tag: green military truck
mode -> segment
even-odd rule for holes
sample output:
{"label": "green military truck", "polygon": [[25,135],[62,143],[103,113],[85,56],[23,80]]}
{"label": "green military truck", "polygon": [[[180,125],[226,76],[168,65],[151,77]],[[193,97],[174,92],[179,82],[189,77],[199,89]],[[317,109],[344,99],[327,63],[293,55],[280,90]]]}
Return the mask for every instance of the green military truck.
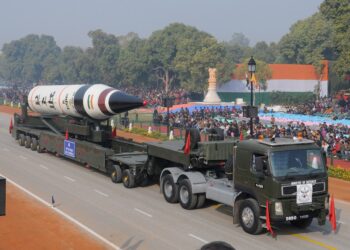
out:
{"label": "green military truck", "polygon": [[161,192],[168,203],[179,203],[185,209],[201,208],[207,199],[231,206],[233,209],[234,223],[239,223],[246,232],[252,234],[259,234],[264,227],[267,201],[269,205],[271,223],[287,221],[298,227],[306,228],[315,217],[322,226],[328,213],[328,180],[324,157],[320,148],[312,141],[304,139],[296,140],[282,138],[258,140],[233,141],[227,140],[207,141],[201,142],[198,131],[191,129],[188,134],[191,138],[190,153],[184,154],[184,141],[169,141],[140,144],[119,138],[111,138],[111,128],[108,121],[100,122],[87,119],[57,116],[38,116],[28,115],[24,106],[21,115],[15,114],[12,135],[21,145],[39,152],[50,152],[87,165],[110,176],[113,182],[121,182],[128,188],[146,184],[150,178],[159,178]]}

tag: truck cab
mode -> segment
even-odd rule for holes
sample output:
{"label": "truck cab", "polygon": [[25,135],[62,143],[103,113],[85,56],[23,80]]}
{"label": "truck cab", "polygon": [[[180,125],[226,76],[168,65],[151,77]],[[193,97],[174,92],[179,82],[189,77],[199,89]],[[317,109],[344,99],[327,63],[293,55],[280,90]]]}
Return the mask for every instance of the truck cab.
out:
{"label": "truck cab", "polygon": [[270,222],[289,222],[297,227],[304,228],[310,225],[313,218],[317,217],[319,225],[325,224],[325,219],[328,212],[328,178],[326,169],[325,158],[321,150],[313,141],[304,139],[297,139],[277,138],[272,141],[270,139],[256,140],[248,140],[240,142],[235,148],[234,153],[233,177],[234,189],[240,192],[236,199],[236,204],[239,204],[237,213],[238,213],[241,225],[245,231],[254,234],[259,232],[262,226],[261,220],[253,217],[248,217],[253,213],[260,213],[260,218],[264,218],[266,214],[266,203],[269,207]]}

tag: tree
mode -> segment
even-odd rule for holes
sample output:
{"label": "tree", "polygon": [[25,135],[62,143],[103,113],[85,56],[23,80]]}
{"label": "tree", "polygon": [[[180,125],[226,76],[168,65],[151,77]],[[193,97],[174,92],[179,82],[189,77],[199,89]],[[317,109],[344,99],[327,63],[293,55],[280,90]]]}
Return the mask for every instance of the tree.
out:
{"label": "tree", "polygon": [[331,25],[320,13],[317,13],[305,20],[299,21],[292,26],[289,33],[282,37],[279,43],[279,58],[276,60],[281,63],[313,64],[318,65],[322,59],[332,60],[334,57],[334,45],[332,40],[333,32]]}
{"label": "tree", "polygon": [[203,91],[207,85],[208,71],[208,67],[215,67],[219,68],[219,81],[229,79],[231,73],[229,69],[233,69],[233,64],[229,65],[225,50],[223,45],[218,43],[214,37],[204,32],[198,31],[196,28],[182,24],[175,23],[168,26],[162,30],[157,31],[152,34],[147,43],[147,53],[149,57],[149,64],[157,79],[160,79],[164,85],[166,91],[175,86],[181,86],[189,90],[199,91]]}
{"label": "tree", "polygon": [[117,68],[120,51],[120,47],[118,39],[113,35],[107,34],[101,30],[95,30],[88,33],[89,36],[92,40],[93,47],[88,52],[90,56],[92,56],[95,61],[98,70],[98,74],[97,79],[102,82],[109,84],[115,84],[121,79],[117,73]]}
{"label": "tree", "polygon": [[[256,68],[255,77],[257,82],[257,86],[254,86],[257,88],[266,91],[268,86],[267,87],[267,82],[272,76],[272,72],[269,66],[266,62],[258,60],[254,60],[256,61]],[[235,72],[235,75],[240,79],[246,79],[247,75],[250,78],[248,71],[248,62],[250,58],[246,58],[241,65],[237,65]]]}
{"label": "tree", "polygon": [[334,31],[333,37],[334,47],[335,47],[336,61],[334,64],[334,68],[336,72],[339,77],[344,78],[349,69],[350,59],[350,0],[325,0],[320,7],[320,11],[327,21],[330,22]]}
{"label": "tree", "polygon": [[60,75],[58,67],[61,50],[57,45],[53,37],[45,35],[40,36],[32,34],[18,40],[17,40],[4,44],[2,51],[4,56],[4,61],[7,65],[7,73],[3,74],[7,76],[6,80],[17,83],[30,83],[42,81],[47,82],[60,81]]}

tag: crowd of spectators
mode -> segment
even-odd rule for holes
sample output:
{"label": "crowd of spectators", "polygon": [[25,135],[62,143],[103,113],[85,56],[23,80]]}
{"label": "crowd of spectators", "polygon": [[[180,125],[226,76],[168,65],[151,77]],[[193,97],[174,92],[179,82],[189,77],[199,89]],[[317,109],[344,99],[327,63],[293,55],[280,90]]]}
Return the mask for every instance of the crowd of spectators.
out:
{"label": "crowd of spectators", "polygon": [[138,88],[131,86],[122,88],[120,89],[131,95],[139,96],[139,97],[147,102],[148,107],[155,107],[160,106],[162,105],[163,97],[168,96],[173,98],[174,100],[174,105],[181,104],[185,104],[189,102],[190,100],[188,92],[181,88],[177,89],[170,90],[167,94],[163,89],[159,88]]}
{"label": "crowd of spectators", "polygon": [[18,103],[23,100],[22,99],[23,95],[28,94],[29,91],[31,87],[28,86],[24,87],[23,86],[19,87],[16,85],[10,87],[6,86],[2,86],[0,89],[0,98],[1,98],[7,102],[10,103]]}
{"label": "crowd of spectators", "polygon": [[[350,160],[350,128],[345,125],[329,125],[322,123],[314,127],[307,126],[302,122],[297,121],[284,124],[277,124],[273,116],[269,122],[261,122],[258,116],[253,121],[253,137],[258,139],[260,135],[266,138],[276,138],[280,137],[293,138],[301,134],[303,138],[313,140],[321,147],[322,147],[328,156],[333,156],[341,159]],[[169,123],[171,129],[178,128],[186,129],[191,128],[196,128],[202,133],[218,133],[219,128],[224,137],[246,138],[250,138],[250,120],[241,117],[241,110],[237,110],[234,106],[230,107],[226,107],[196,108],[191,112],[186,108],[181,108],[179,111],[169,114]],[[153,116],[155,123],[160,123],[167,124],[168,117],[166,113],[160,114],[155,110]]]}
{"label": "crowd of spectators", "polygon": [[317,100],[293,106],[286,106],[287,113],[298,114],[326,116],[330,116],[334,119],[350,118],[350,100],[349,96],[343,93],[341,93],[331,97],[327,97],[321,98]]}

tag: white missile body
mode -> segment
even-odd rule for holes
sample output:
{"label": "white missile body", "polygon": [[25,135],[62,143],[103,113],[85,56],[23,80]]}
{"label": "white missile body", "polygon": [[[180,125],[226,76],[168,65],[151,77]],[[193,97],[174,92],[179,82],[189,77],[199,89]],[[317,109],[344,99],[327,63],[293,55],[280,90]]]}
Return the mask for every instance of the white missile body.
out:
{"label": "white missile body", "polygon": [[118,113],[133,109],[144,105],[144,103],[137,97],[129,95],[124,92],[103,84],[97,84],[93,85],[54,85],[36,86],[28,93],[28,104],[31,110],[42,114],[53,115],[67,115],[77,117],[82,117],[86,116],[98,120],[103,120]]}

